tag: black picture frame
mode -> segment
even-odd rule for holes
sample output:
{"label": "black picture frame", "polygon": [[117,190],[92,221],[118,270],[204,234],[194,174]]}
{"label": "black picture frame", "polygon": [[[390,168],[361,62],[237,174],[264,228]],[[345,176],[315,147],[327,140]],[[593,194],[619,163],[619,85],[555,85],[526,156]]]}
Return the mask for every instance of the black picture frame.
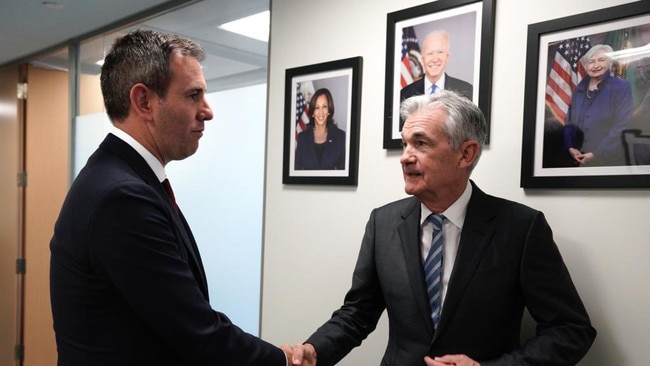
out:
{"label": "black picture frame", "polygon": [[[386,63],[384,114],[384,149],[401,149],[399,106],[402,98],[400,92],[404,86],[423,77],[424,71],[415,71],[423,67],[419,52],[422,40],[432,30],[445,30],[449,36],[450,55],[445,72],[449,80],[456,78],[470,83],[472,88],[472,99],[485,114],[489,132],[495,15],[496,0],[440,0],[387,14]],[[417,87],[418,93],[422,93],[421,88]]]}
{"label": "black picture frame", "polygon": [[[283,184],[351,185],[356,187],[358,180],[359,136],[362,68],[363,60],[361,56],[287,69],[285,73],[285,119],[283,161]],[[306,134],[302,139],[299,133],[314,133],[308,126],[309,100],[312,94],[322,88],[329,90],[332,96],[334,107],[333,117],[338,128],[344,132],[345,142],[345,162],[331,168],[323,168],[323,166],[299,165],[308,158],[315,162],[315,149],[301,150],[304,154],[297,156],[298,140],[304,141],[305,146],[313,146],[313,138],[309,139]],[[327,145],[322,153],[324,162],[326,156],[331,156],[331,147],[340,145],[341,139],[336,139],[335,131],[329,131]]]}
{"label": "black picture frame", "polygon": [[[650,121],[650,79],[650,13],[647,2],[636,2],[528,25],[526,73],[524,100],[521,175],[520,187],[525,188],[605,188],[650,187]],[[588,49],[604,43],[613,48],[609,82],[599,84],[599,95],[591,99],[584,86],[589,80],[585,64],[580,60]],[[573,122],[578,106],[598,102],[603,109],[591,110],[584,122]],[[568,151],[574,145],[584,153],[593,152],[594,158],[589,163],[577,164]],[[606,90],[613,83],[618,83],[622,88]],[[617,108],[627,112],[610,117]],[[579,142],[574,143],[575,131],[579,131]],[[629,84],[632,106],[630,102],[625,82]],[[615,97],[623,101],[611,104]],[[599,131],[608,135],[595,137]],[[613,77],[624,81],[611,81]]]}

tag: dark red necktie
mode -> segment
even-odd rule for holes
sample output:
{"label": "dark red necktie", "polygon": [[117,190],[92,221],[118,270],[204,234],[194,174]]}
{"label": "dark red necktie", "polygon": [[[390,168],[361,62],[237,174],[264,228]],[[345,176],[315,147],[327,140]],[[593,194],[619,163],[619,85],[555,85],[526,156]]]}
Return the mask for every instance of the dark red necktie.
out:
{"label": "dark red necktie", "polygon": [[178,210],[179,211],[171,185],[168,179],[162,180],[162,184],[169,197],[172,204],[172,205],[178,214]]}

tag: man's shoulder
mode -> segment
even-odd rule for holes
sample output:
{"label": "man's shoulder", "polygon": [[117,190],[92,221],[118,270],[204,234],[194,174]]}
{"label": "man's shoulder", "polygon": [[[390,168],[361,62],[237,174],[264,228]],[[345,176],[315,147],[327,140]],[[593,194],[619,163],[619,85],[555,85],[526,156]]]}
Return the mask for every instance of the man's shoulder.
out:
{"label": "man's shoulder", "polygon": [[407,85],[402,88],[403,90],[409,88],[413,88],[417,89],[419,88],[423,88],[424,84],[424,76],[423,76],[419,78]]}
{"label": "man's shoulder", "polygon": [[414,196],[410,196],[398,200],[387,203],[381,206],[374,209],[373,212],[376,215],[394,215],[398,214],[405,215],[417,208],[419,208],[420,201]]}
{"label": "man's shoulder", "polygon": [[417,95],[423,94],[424,92],[424,77],[421,78],[407,85],[400,90],[400,95],[401,99],[405,99],[412,96]]}
{"label": "man's shoulder", "polygon": [[520,215],[524,216],[537,214],[539,211],[531,207],[516,201],[501,197],[485,193],[474,183],[472,195],[470,199],[469,205],[474,207],[482,211],[489,209],[497,213],[502,213],[509,212],[516,216]]}
{"label": "man's shoulder", "polygon": [[78,189],[84,187],[83,189],[89,189],[95,192],[102,190],[117,190],[121,187],[137,185],[139,184],[146,185],[157,181],[157,177],[151,168],[146,162],[144,158],[140,155],[129,145],[125,142],[114,136],[109,134],[96,150],[88,159],[86,163],[74,180],[71,190]]}
{"label": "man's shoulder", "polygon": [[473,99],[473,85],[463,80],[445,74],[445,89],[453,91],[471,100]]}
{"label": "man's shoulder", "polygon": [[453,77],[447,74],[445,74],[445,89],[448,89],[456,91],[463,91],[472,90],[473,88],[472,84],[468,82],[458,78]]}

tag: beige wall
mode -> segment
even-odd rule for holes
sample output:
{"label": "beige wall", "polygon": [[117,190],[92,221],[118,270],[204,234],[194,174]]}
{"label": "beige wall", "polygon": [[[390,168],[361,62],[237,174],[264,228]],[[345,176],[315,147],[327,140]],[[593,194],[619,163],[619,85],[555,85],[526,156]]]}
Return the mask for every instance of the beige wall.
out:
{"label": "beige wall", "polygon": [[[377,0],[372,2],[339,0],[321,1],[280,0],[272,2],[272,9],[265,207],[262,337],[276,344],[303,341],[339,306],[349,285],[365,224],[371,209],[404,196],[399,164],[399,152],[382,150],[383,130],[386,14],[427,2],[418,0]],[[556,240],[599,334],[582,365],[642,365],[650,358],[646,335],[650,322],[650,295],[648,291],[650,254],[650,233],[646,219],[650,216],[650,191],[646,189],[604,189],[600,190],[566,189],[525,191],[519,187],[522,137],[523,98],[528,24],[540,22],[629,2],[625,0],[497,0],[490,144],[472,177],[485,192],[512,199],[542,210],[553,228]],[[363,56],[363,73],[361,110],[359,183],[357,187],[297,186],[282,185],[282,167],[285,69],[345,58]],[[341,365],[378,365],[385,346],[388,329],[383,319],[379,327],[363,345],[342,361]]]}

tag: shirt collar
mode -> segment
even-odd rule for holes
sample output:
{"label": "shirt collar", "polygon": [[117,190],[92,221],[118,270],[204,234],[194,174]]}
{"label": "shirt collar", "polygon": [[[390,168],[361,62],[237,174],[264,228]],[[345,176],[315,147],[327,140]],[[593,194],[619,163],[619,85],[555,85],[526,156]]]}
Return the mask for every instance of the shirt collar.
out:
{"label": "shirt collar", "polygon": [[[437,85],[437,90],[444,90],[446,75],[444,72],[435,84]],[[425,75],[424,80],[424,88],[425,94],[428,94],[427,90],[431,90],[430,89],[433,84]]]}
{"label": "shirt collar", "polygon": [[126,132],[116,127],[114,127],[111,132],[114,135],[122,140],[134,149],[135,149],[137,153],[143,157],[146,162],[155,174],[161,183],[166,177],[166,173],[163,166],[157,158],[152,154],[141,144],[135,139]]}
{"label": "shirt collar", "polygon": [[[464,222],[468,204],[472,193],[472,187],[470,182],[468,181],[465,189],[459,198],[449,207],[445,211],[441,213],[450,222],[459,228],[462,229]],[[421,209],[420,224],[422,225],[427,218],[432,212],[421,202]]]}

